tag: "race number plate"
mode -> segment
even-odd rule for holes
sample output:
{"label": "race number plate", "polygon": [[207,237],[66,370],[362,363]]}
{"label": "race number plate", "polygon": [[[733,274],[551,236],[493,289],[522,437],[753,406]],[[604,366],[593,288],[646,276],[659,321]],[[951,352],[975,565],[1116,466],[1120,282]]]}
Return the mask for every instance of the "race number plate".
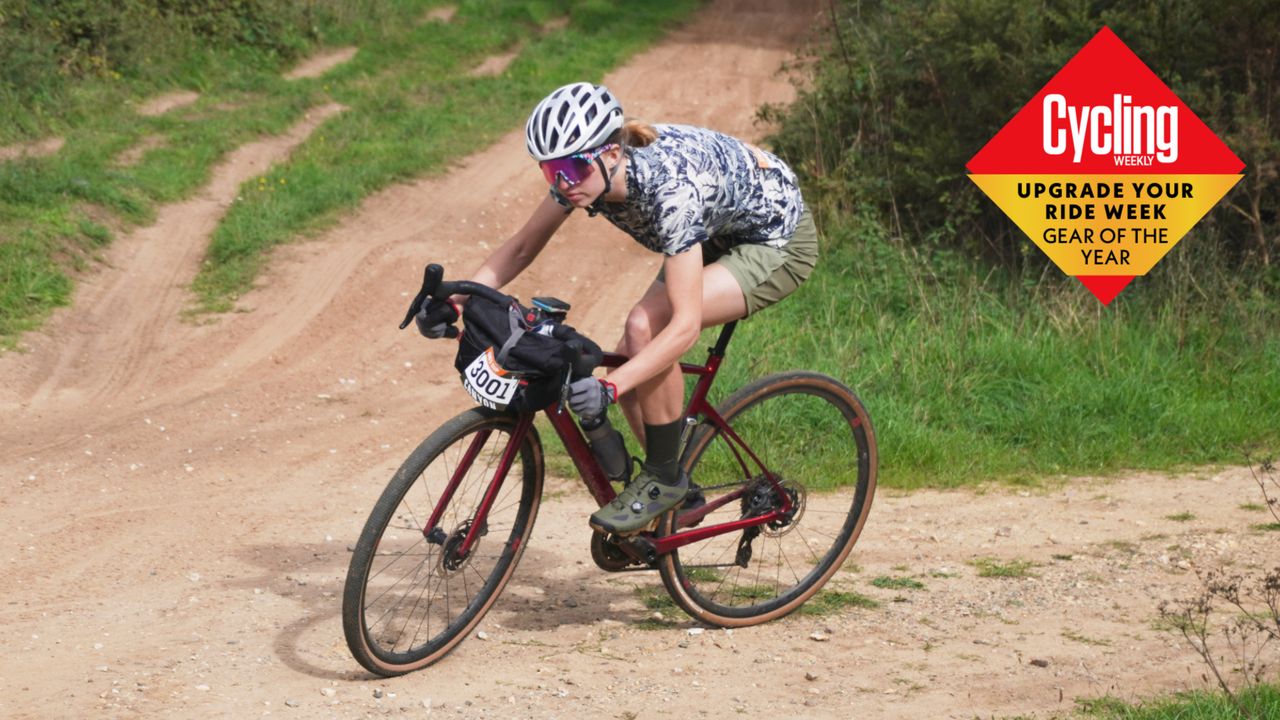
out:
{"label": "race number plate", "polygon": [[518,379],[506,377],[507,373],[495,360],[493,348],[489,348],[464,369],[462,378],[464,387],[476,402],[487,408],[502,410],[510,404],[519,385]]}

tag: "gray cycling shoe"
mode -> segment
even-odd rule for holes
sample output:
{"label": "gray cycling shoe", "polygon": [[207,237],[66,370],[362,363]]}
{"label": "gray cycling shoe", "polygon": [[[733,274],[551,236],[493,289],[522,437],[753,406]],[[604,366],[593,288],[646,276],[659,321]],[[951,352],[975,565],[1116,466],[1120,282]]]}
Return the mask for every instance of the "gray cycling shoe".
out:
{"label": "gray cycling shoe", "polygon": [[588,523],[597,531],[619,535],[633,534],[645,529],[664,513],[679,505],[685,498],[690,486],[688,474],[679,472],[679,484],[672,486],[658,481],[657,475],[644,465],[641,471],[615,499],[592,514]]}

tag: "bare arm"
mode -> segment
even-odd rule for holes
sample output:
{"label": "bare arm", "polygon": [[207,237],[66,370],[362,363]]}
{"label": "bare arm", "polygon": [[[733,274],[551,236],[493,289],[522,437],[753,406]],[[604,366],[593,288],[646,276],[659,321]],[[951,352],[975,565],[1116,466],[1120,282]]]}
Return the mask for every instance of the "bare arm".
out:
{"label": "bare arm", "polygon": [[618,396],[629,392],[677,362],[697,341],[702,326],[703,276],[702,250],[700,245],[694,245],[691,249],[678,255],[666,257],[664,263],[665,284],[673,313],[671,320],[653,339],[647,346],[608,376],[608,380],[616,386]]}
{"label": "bare arm", "polygon": [[568,216],[568,212],[548,195],[538,206],[525,224],[501,246],[491,254],[473,275],[472,280],[499,290],[530,265]]}

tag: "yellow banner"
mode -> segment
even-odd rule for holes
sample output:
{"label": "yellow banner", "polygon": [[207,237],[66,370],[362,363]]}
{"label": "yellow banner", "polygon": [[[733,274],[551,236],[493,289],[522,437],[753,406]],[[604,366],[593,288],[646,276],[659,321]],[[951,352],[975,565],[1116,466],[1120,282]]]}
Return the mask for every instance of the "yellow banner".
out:
{"label": "yellow banner", "polygon": [[1182,174],[1153,175],[973,174],[969,177],[1045,252],[1064,273],[1073,276],[1143,276],[1238,182],[1242,175]]}

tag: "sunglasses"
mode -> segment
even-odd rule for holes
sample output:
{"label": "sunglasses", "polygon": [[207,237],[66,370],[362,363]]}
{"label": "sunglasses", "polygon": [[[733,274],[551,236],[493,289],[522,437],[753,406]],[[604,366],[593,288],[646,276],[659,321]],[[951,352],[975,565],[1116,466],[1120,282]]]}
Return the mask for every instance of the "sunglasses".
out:
{"label": "sunglasses", "polygon": [[615,144],[606,144],[592,150],[579,153],[565,157],[542,161],[539,164],[548,183],[555,187],[562,181],[570,188],[579,184],[589,177],[594,168],[594,161],[607,151],[618,146]]}

